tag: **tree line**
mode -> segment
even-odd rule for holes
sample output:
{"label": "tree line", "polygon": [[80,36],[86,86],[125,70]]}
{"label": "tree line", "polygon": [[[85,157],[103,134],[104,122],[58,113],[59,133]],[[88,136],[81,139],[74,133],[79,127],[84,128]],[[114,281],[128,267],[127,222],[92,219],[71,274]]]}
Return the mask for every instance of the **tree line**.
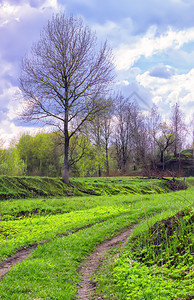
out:
{"label": "tree line", "polygon": [[[181,152],[186,146],[186,138],[191,132],[184,122],[184,116],[178,104],[175,104],[172,108],[170,117],[168,121],[163,121],[155,105],[149,112],[144,112],[138,107],[137,103],[133,102],[119,94],[114,98],[105,100],[109,102],[109,108],[98,113],[84,124],[80,130],[76,132],[71,139],[69,147],[69,170],[71,176],[105,176],[142,174],[143,175],[159,174],[168,170],[167,164],[170,160],[174,160],[179,164]],[[42,131],[34,136],[27,134],[22,135],[16,143],[7,149],[0,148],[0,174],[17,175],[62,176],[63,172],[64,154],[64,141],[63,134],[59,131],[48,132]],[[187,146],[193,149],[193,143]],[[181,171],[176,168],[176,174]]]}
{"label": "tree line", "polygon": [[162,121],[155,106],[148,115],[143,114],[136,104],[121,95],[112,96],[112,87],[115,79],[114,62],[111,50],[105,42],[100,45],[95,34],[79,17],[67,16],[63,13],[58,13],[51,18],[41,32],[38,42],[34,43],[29,53],[23,58],[22,69],[20,77],[20,88],[23,101],[23,110],[20,117],[27,122],[36,122],[40,125],[45,124],[55,129],[53,133],[41,133],[36,136],[25,135],[21,137],[17,145],[7,150],[1,150],[1,169],[3,173],[52,176],[62,176],[64,182],[69,184],[69,175],[84,176],[119,174],[128,174],[129,170],[137,171],[140,166],[143,170],[149,167],[156,168],[158,164],[158,155],[160,159],[160,163],[164,172],[166,156],[173,151],[176,158],[182,147],[184,139],[184,121],[178,106],[174,110],[170,125]]}

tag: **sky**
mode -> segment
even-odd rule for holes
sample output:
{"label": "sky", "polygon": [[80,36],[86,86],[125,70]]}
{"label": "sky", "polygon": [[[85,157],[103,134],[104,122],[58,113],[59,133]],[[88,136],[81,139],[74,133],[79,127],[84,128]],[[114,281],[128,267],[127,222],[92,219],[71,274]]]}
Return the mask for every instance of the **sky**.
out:
{"label": "sky", "polygon": [[23,124],[18,121],[18,114],[21,110],[21,94],[19,88],[19,79],[23,57],[29,52],[33,43],[38,41],[41,30],[53,14],[62,11],[68,15],[81,16],[86,24],[95,32],[100,42],[107,41],[113,52],[116,75],[115,89],[138,103],[142,109],[150,109],[155,103],[164,118],[168,118],[173,104],[178,103],[184,114],[186,123],[191,120],[194,112],[194,0],[146,0],[64,0],[0,0],[0,140],[7,146],[12,141],[16,141],[22,133],[34,133],[39,129],[31,124]]}

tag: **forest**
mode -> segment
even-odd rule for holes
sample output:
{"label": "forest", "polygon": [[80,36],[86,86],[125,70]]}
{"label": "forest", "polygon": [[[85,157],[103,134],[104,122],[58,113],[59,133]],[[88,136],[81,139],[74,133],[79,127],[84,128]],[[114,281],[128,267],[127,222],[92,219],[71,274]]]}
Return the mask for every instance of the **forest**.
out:
{"label": "forest", "polygon": [[[193,176],[193,153],[194,127],[192,121],[188,124],[185,123],[185,118],[178,104],[174,105],[171,110],[169,121],[163,121],[161,115],[159,114],[157,106],[153,106],[149,112],[142,111],[135,101],[131,101],[120,94],[113,99],[109,99],[109,108],[95,115],[95,117],[85,123],[83,127],[71,138],[69,153],[70,177],[76,177],[134,175],[157,176],[161,175],[176,176]],[[0,175],[16,175],[39,176],[60,177],[63,171],[64,155],[64,138],[60,131],[50,129],[46,131],[44,128],[34,135],[26,133],[22,135],[7,148],[3,148],[3,142],[0,148]]]}

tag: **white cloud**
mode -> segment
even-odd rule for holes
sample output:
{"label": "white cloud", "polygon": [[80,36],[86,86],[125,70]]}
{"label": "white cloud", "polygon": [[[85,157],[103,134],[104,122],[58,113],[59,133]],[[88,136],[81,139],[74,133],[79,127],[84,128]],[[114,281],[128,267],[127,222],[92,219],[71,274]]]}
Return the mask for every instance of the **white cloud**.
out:
{"label": "white cloud", "polygon": [[138,61],[141,56],[145,56],[146,58],[170,48],[175,49],[180,49],[184,44],[194,40],[194,28],[190,28],[185,30],[177,31],[169,27],[168,31],[162,34],[158,38],[156,33],[157,31],[157,26],[152,26],[143,37],[139,37],[136,43],[130,44],[123,44],[114,50],[116,60],[115,65],[117,70],[126,70],[133,66],[136,61]]}
{"label": "white cloud", "polygon": [[[0,97],[0,140],[3,144],[4,147],[9,147],[12,142],[17,142],[20,136],[25,133],[34,134],[36,134],[40,129],[41,128],[30,126],[29,128],[28,124],[21,126],[17,126],[16,118],[18,118],[20,113],[21,113],[23,106],[22,98],[21,96],[21,92],[19,88],[15,86],[10,86],[9,88],[5,89]],[[4,109],[6,109],[6,111],[4,114]]]}
{"label": "white cloud", "polygon": [[134,29],[134,25],[132,20],[128,17],[129,18],[125,18],[118,23],[108,20],[105,22],[101,24],[102,23],[94,23],[91,25],[93,30],[97,33],[98,38],[101,40],[107,39],[110,43],[113,48],[118,46],[118,40],[120,44],[121,43],[133,43],[136,39],[133,35],[132,33]]}
{"label": "white cloud", "polygon": [[45,9],[51,9],[56,10],[60,7],[58,4],[57,0],[47,0],[43,1],[37,0],[32,0],[30,1],[19,1],[14,4],[12,4],[8,1],[4,1],[3,3],[0,3],[0,27],[6,26],[9,23],[15,22],[15,21],[19,22],[21,21],[21,17],[24,17],[27,13],[31,14],[44,12]]}
{"label": "white cloud", "polygon": [[57,9],[58,8],[58,4],[57,0],[47,0],[43,2],[44,3],[41,2],[43,1],[39,1],[41,4],[42,3],[41,5],[41,8],[46,8],[51,7],[49,8]]}
{"label": "white cloud", "polygon": [[17,16],[19,12],[20,7],[18,6],[12,5],[7,2],[5,2],[0,4],[0,27],[7,25],[9,22],[13,21],[18,20],[18,18]]}
{"label": "white cloud", "polygon": [[22,134],[26,134],[27,133],[33,135],[39,132],[40,130],[40,128],[34,127],[20,127],[15,125],[13,121],[12,123],[10,120],[3,120],[0,124],[0,141],[3,145],[6,148],[10,146],[13,141],[14,143],[18,141]]}
{"label": "white cloud", "polygon": [[194,87],[193,83],[194,73],[194,69],[191,69],[188,73],[184,74],[177,74],[173,76],[169,79],[154,77],[150,76],[148,71],[143,74],[137,76],[137,80],[139,84],[150,91],[152,95],[152,101],[161,108],[162,112],[168,114],[170,108],[173,104],[177,103],[181,106],[179,107],[185,112],[186,120],[190,119],[193,112],[194,102]]}

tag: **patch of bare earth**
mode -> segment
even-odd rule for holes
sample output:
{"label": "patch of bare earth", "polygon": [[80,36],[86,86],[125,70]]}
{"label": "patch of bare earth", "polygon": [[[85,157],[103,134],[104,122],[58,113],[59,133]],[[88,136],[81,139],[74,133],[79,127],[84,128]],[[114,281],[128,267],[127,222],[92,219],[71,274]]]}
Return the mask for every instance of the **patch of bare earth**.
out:
{"label": "patch of bare earth", "polygon": [[[33,250],[37,248],[38,245],[43,245],[48,240],[44,240],[37,243],[35,243],[25,248],[23,248],[17,251],[15,255],[9,257],[4,261],[0,262],[0,279],[13,267],[17,264],[25,259],[30,255]],[[92,227],[95,223],[94,223],[87,225],[68,232],[69,233],[63,234],[58,234],[58,237],[62,237],[67,236],[72,233],[75,233],[86,228]],[[102,220],[96,223],[101,223],[105,221],[103,220]]]}
{"label": "patch of bare earth", "polygon": [[25,259],[30,255],[33,250],[37,248],[38,245],[41,245],[45,243],[45,241],[42,241],[37,244],[38,243],[35,243],[25,248],[23,248],[17,251],[16,254],[10,257],[9,257],[4,261],[0,262],[0,279],[13,267],[17,264]]}
{"label": "patch of bare earth", "polygon": [[29,255],[32,251],[33,250],[38,246],[36,245],[34,245],[26,249],[24,249],[18,250],[16,254],[12,256],[7,258],[7,260],[0,263],[0,279],[14,266],[29,256]]}
{"label": "patch of bare earth", "polygon": [[105,253],[113,247],[118,246],[123,247],[127,241],[127,239],[130,235],[135,226],[135,225],[129,228],[120,234],[114,237],[109,240],[105,240],[104,242],[97,246],[95,250],[88,258],[87,262],[81,266],[80,272],[82,275],[82,280],[79,285],[80,285],[80,288],[78,292],[77,298],[81,300],[91,299],[92,294],[95,292],[95,285],[92,280],[92,277],[99,264],[101,264],[104,259],[104,257]]}

